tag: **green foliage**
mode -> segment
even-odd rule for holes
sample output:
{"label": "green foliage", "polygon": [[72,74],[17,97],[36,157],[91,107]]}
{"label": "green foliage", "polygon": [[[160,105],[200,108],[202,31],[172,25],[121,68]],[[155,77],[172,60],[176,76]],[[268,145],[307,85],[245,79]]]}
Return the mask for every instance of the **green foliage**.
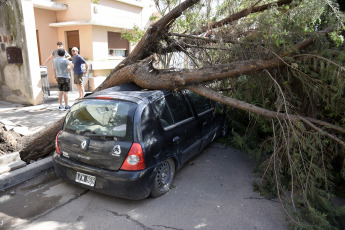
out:
{"label": "green foliage", "polygon": [[150,21],[154,21],[154,20],[158,19],[158,16],[150,16],[149,19]]}
{"label": "green foliage", "polygon": [[130,31],[126,30],[125,32],[121,34],[121,37],[127,40],[133,44],[134,45],[139,42],[143,35],[144,35],[144,31],[140,30],[138,26],[136,25],[135,24],[132,31]]}
{"label": "green foliage", "polygon": [[[258,59],[262,60],[282,57],[286,65],[273,70],[258,72],[232,79],[213,82],[208,86],[216,88],[225,96],[237,99],[268,110],[318,119],[345,128],[345,74],[344,15],[338,10],[338,6],[333,0],[305,0],[303,1],[293,1],[292,4],[272,7],[263,12],[253,14],[222,27],[207,31],[214,33],[219,42],[215,43],[184,39],[183,42],[192,45],[187,51],[193,58],[193,62],[188,60],[192,68],[209,66],[246,60]],[[285,209],[289,214],[293,229],[344,229],[345,207],[334,205],[335,195],[345,197],[345,149],[332,136],[345,141],[345,134],[316,123],[314,128],[300,120],[266,118],[244,111],[227,108],[227,121],[232,130],[230,139],[222,141],[247,152],[249,156],[257,161],[256,174],[262,178],[254,187],[267,198],[279,196]],[[170,30],[180,33],[200,31],[203,27],[249,7],[264,4],[271,1],[260,2],[253,0],[225,1],[213,9],[208,1],[204,0],[189,9],[178,18]],[[177,5],[179,1],[158,1],[160,12],[164,15]],[[296,51],[294,46],[311,37],[315,39],[314,45],[301,51]],[[317,33],[327,28],[333,28],[334,32],[325,37]],[[287,56],[292,51],[296,52],[294,56]],[[230,38],[233,43],[223,41]],[[168,45],[170,41],[164,41],[164,46]]]}
{"label": "green foliage", "polygon": [[334,32],[330,33],[330,35],[331,39],[335,42],[337,47],[341,46],[344,42],[344,36],[336,32]]}

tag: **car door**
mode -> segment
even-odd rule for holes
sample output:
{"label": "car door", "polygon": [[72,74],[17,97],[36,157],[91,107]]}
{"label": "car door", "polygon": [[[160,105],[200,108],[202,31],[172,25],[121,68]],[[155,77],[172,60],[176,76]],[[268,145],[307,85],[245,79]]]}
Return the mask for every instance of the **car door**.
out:
{"label": "car door", "polygon": [[200,130],[198,130],[198,124],[188,103],[185,98],[183,94],[174,92],[161,98],[153,103],[154,109],[159,117],[160,123],[162,127],[162,133],[163,135],[162,140],[164,140],[164,148],[168,151],[177,155],[182,164],[200,151]]}
{"label": "car door", "polygon": [[216,135],[217,128],[215,125],[215,121],[214,108],[210,100],[200,95],[188,90],[185,90],[185,93],[188,97],[189,102],[191,103],[198,117],[199,127],[200,127],[202,131],[201,132],[202,136],[201,137],[201,147],[203,148],[207,146],[213,140]]}

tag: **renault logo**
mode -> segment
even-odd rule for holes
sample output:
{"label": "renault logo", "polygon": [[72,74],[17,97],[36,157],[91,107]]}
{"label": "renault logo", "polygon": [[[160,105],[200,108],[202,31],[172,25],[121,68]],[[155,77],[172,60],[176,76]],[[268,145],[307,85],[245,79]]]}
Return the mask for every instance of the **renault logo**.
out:
{"label": "renault logo", "polygon": [[89,140],[84,140],[81,144],[81,148],[84,150],[88,150]]}

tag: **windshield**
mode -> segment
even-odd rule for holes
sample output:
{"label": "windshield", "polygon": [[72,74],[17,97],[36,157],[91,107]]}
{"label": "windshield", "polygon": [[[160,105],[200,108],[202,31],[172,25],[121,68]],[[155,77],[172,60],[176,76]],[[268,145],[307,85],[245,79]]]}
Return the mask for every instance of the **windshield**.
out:
{"label": "windshield", "polygon": [[133,117],[135,109],[137,105],[134,103],[117,100],[95,100],[85,100],[73,105],[66,117],[64,126],[64,130],[82,135],[95,136],[105,136],[125,138],[132,138]]}

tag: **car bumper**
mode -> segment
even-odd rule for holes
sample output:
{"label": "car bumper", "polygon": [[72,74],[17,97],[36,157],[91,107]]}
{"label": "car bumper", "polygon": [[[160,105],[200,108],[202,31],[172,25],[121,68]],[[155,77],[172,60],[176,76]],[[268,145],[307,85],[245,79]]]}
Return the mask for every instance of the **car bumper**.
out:
{"label": "car bumper", "polygon": [[[139,171],[121,171],[123,170],[116,171],[101,169],[76,163],[56,153],[53,156],[53,163],[56,175],[69,182],[71,182],[85,188],[95,191],[113,196],[125,198],[133,200],[138,200],[143,199],[149,196],[156,173],[155,167]],[[96,177],[96,181],[93,187],[75,182],[77,172],[91,175]]]}

